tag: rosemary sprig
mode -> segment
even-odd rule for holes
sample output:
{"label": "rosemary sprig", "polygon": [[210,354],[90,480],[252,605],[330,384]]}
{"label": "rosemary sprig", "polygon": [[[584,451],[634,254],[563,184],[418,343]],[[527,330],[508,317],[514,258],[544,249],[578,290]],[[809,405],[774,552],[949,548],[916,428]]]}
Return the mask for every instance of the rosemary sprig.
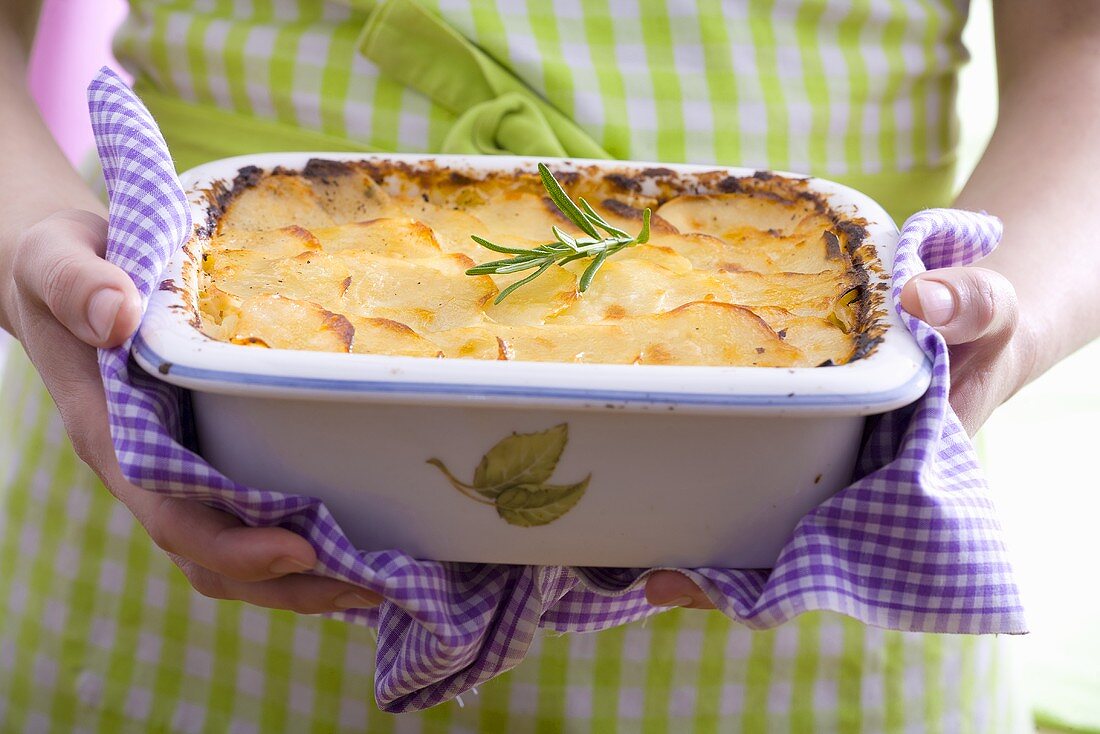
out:
{"label": "rosemary sprig", "polygon": [[571,200],[545,164],[539,163],[538,168],[543,185],[556,207],[587,236],[575,237],[555,226],[551,227],[555,241],[529,249],[511,248],[495,244],[479,236],[471,235],[472,239],[483,248],[513,257],[483,263],[467,270],[466,275],[508,274],[534,269],[533,273],[508,286],[496,298],[494,303],[498,304],[518,288],[534,280],[554,264],[561,266],[582,258],[593,258],[578,282],[578,291],[582,293],[588,289],[596,273],[608,258],[623,249],[649,241],[651,212],[647,207],[643,212],[642,228],[638,235],[632,237],[625,231],[610,224],[582,198],[578,198],[579,205]]}

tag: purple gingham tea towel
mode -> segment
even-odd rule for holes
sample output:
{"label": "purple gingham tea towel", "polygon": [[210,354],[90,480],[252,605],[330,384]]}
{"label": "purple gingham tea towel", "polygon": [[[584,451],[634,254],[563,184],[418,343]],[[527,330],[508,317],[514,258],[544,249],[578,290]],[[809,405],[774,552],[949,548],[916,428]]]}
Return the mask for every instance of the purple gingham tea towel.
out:
{"label": "purple gingham tea towel", "polygon": [[[280,525],[306,536],[318,551],[318,572],[379,592],[386,600],[378,610],[346,612],[341,618],[378,627],[375,698],[382,709],[393,712],[418,710],[449,699],[520,663],[539,627],[563,631],[595,631],[662,612],[646,604],[641,586],[648,570],[508,566],[418,561],[398,551],[361,552],[353,548],[320,501],[241,486],[223,476],[182,445],[181,396],[176,389],[143,373],[129,358],[130,342],[116,349],[99,351],[100,366],[108,401],[112,436],[123,472],[129,480],[149,490],[199,500],[232,513],[253,525]],[[1025,631],[1022,609],[989,494],[970,442],[948,404],[948,356],[945,342],[933,329],[902,312],[904,320],[934,363],[930,391],[914,405],[884,416],[871,433],[859,462],[858,480],[802,519],[773,570],[694,569],[686,571],[727,616],[756,629],[772,627],[808,610],[832,610],[878,626],[927,632],[1018,633]],[[116,75],[104,68],[89,87],[90,113],[111,202],[107,258],[130,274],[146,302],[172,252],[181,245],[191,230],[188,208],[165,143],[147,110]],[[912,217],[903,228],[894,271],[893,301],[896,308],[902,283],[925,268],[972,263],[994,249],[1001,227],[992,217],[953,210],[931,210]]]}

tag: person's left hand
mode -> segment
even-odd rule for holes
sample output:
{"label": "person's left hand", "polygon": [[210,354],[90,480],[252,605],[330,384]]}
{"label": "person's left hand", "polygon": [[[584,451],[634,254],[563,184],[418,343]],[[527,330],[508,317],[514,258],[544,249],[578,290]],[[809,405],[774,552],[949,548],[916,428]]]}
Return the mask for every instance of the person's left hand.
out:
{"label": "person's left hand", "polygon": [[[1025,384],[1034,366],[1035,346],[1029,330],[1018,328],[1021,318],[1015,290],[1010,282],[998,272],[980,267],[956,267],[930,271],[914,277],[904,287],[900,298],[903,308],[932,326],[943,335],[950,349],[951,367],[950,401],[968,433],[972,436],[995,409]],[[648,602],[657,606],[714,609],[713,605],[700,588],[682,574],[674,571],[657,571],[648,578],[645,588]]]}

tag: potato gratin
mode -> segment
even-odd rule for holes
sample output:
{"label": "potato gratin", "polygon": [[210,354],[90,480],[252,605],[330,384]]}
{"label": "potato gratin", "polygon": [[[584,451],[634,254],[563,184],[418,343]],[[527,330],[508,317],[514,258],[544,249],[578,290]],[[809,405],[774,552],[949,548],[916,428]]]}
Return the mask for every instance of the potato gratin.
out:
{"label": "potato gratin", "polygon": [[469,276],[464,272],[475,264],[501,257],[470,240],[474,234],[509,247],[529,248],[552,240],[551,226],[581,235],[546,196],[537,175],[528,172],[475,174],[407,164],[313,160],[303,171],[244,169],[230,187],[214,192],[208,243],[201,259],[199,310],[202,330],[212,338],[259,347],[407,356],[567,362],[795,367],[843,364],[873,348],[873,299],[864,286],[873,255],[859,223],[842,219],[800,181],[766,174],[736,179],[719,172],[686,177],[661,168],[621,175],[581,171],[555,172],[568,194],[589,201],[611,224],[636,233],[645,206],[654,210],[650,243],[625,249],[606,261],[585,294],[576,290],[585,260],[554,267],[495,305],[496,294],[526,274]]}

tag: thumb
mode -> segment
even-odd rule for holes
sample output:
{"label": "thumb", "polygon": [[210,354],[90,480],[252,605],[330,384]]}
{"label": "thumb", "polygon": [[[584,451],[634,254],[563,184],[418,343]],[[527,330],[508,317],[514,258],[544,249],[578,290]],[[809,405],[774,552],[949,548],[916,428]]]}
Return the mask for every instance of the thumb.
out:
{"label": "thumb", "polygon": [[13,269],[13,277],[20,291],[33,302],[42,306],[84,343],[98,347],[110,347],[120,344],[135,331],[140,321],[140,299],[133,281],[120,269],[102,259],[106,247],[107,221],[94,213],[77,210],[68,210],[54,214],[30,228],[22,237]]}
{"label": "thumb", "polygon": [[935,270],[915,276],[903,287],[900,304],[907,311],[937,329],[951,345],[973,342],[991,336],[1002,336],[1010,333],[1015,329],[1018,318],[1018,307],[1015,289],[1009,281],[998,272],[978,267],[955,267]]}

